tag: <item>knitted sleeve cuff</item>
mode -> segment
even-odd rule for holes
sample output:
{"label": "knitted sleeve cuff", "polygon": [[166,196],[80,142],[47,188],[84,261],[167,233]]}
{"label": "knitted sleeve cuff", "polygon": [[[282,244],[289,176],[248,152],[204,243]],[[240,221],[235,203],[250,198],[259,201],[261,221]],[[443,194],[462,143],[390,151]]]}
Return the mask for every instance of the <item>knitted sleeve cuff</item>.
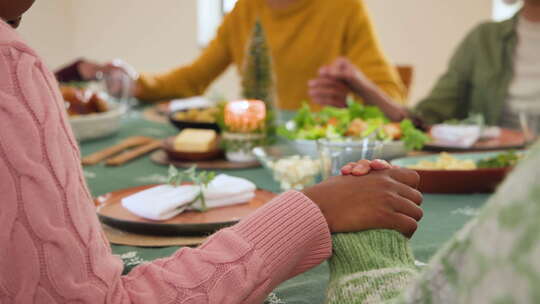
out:
{"label": "knitted sleeve cuff", "polygon": [[397,232],[389,230],[371,230],[358,233],[337,234],[333,236],[333,255],[330,261],[330,265],[333,274],[342,275],[384,268],[403,267],[414,268],[414,258],[407,240],[404,236]]}
{"label": "knitted sleeve cuff", "polygon": [[330,261],[331,274],[326,303],[333,304],[384,303],[388,300],[395,299],[409,283],[416,273],[413,256],[405,238],[397,232],[385,230],[372,230],[359,233],[340,234],[333,236],[334,253]]}
{"label": "knitted sleeve cuff", "polygon": [[233,230],[254,246],[264,260],[274,277],[290,277],[305,271],[319,264],[330,256],[332,246],[329,228],[322,213],[316,204],[300,192],[290,191],[281,195],[238,224],[234,226]]}

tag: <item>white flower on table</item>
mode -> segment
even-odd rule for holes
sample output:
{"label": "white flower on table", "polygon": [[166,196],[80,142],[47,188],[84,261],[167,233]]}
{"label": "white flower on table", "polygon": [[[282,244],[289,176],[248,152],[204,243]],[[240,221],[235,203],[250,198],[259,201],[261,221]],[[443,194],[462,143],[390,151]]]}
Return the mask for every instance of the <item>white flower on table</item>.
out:
{"label": "white flower on table", "polygon": [[275,293],[270,293],[265,303],[268,304],[286,304],[286,302],[285,302],[278,297]]}
{"label": "white flower on table", "polygon": [[85,170],[84,169],[83,174],[86,179],[93,179],[97,177],[96,173],[89,171]]}
{"label": "white flower on table", "polygon": [[131,251],[120,255],[120,257],[122,260],[125,266],[136,266],[145,262],[145,260],[140,257],[136,251]]}
{"label": "white flower on table", "polygon": [[455,215],[462,215],[471,217],[475,216],[479,214],[479,210],[477,208],[469,207],[471,206],[467,206],[465,207],[456,209],[452,211],[452,214]]}
{"label": "white flower on table", "polygon": [[136,178],[135,181],[142,184],[163,184],[167,183],[168,178],[165,176],[158,174],[150,174],[152,175],[143,176]]}

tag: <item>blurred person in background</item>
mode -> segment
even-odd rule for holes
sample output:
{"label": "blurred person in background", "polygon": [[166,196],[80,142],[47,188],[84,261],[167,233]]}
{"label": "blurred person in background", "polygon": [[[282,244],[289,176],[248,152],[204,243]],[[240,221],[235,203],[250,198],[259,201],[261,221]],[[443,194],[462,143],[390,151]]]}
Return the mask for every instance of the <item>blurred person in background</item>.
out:
{"label": "blurred person in background", "polygon": [[[316,102],[325,103],[318,91],[324,90],[332,96],[343,96],[343,83],[352,91],[363,97],[366,103],[379,106],[392,120],[400,120],[406,117],[416,116],[429,125],[452,119],[465,119],[471,114],[483,114],[486,124],[507,127],[517,126],[518,115],[516,109],[529,105],[540,107],[540,0],[524,0],[523,7],[513,18],[500,22],[486,22],[473,29],[460,44],[451,59],[447,70],[439,79],[429,95],[424,99],[411,111],[403,107],[390,96],[378,88],[354,63],[345,58],[338,59],[332,64],[320,69],[318,79],[325,79],[325,85],[315,80],[310,88],[310,94]],[[345,104],[345,98],[336,99],[335,104]],[[517,1],[506,0],[513,3]]]}
{"label": "blurred person in background", "polygon": [[[383,53],[376,37],[373,25],[362,0],[239,0],[233,10],[226,15],[215,37],[196,60],[189,64],[162,74],[143,74],[138,78],[135,92],[137,97],[144,100],[162,100],[202,95],[212,82],[225,71],[230,64],[234,64],[241,77],[247,48],[257,20],[261,22],[270,51],[277,95],[278,108],[289,110],[299,109],[303,101],[309,100],[308,89],[308,81],[316,76],[319,68],[330,63],[338,57],[344,56],[356,65],[376,87],[399,103],[404,101],[404,87],[394,67],[390,65]],[[56,73],[60,80],[87,80],[95,78],[95,74],[111,66],[96,64],[86,60],[82,60]],[[342,90],[336,92],[337,96],[320,96],[319,102],[331,106],[336,98],[345,98],[347,94],[344,84]],[[314,109],[320,108],[319,104],[311,103]]]}

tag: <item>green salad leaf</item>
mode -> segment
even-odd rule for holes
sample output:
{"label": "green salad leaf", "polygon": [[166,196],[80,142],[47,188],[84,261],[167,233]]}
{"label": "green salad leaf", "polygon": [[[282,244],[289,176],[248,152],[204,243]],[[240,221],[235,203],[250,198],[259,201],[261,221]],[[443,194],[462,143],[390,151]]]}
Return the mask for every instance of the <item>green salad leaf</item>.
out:
{"label": "green salad leaf", "polygon": [[407,149],[412,150],[419,150],[423,148],[426,143],[430,140],[429,136],[420,130],[415,127],[411,120],[405,118],[400,124],[401,129],[403,133],[402,139]]}
{"label": "green salad leaf", "polygon": [[477,168],[503,168],[515,166],[520,159],[521,159],[521,155],[515,151],[508,151],[508,152],[497,154],[496,156],[482,160],[477,161]]}
{"label": "green salad leaf", "polygon": [[312,127],[316,125],[315,121],[314,116],[311,111],[308,104],[304,101],[303,104],[299,111],[297,113],[294,118],[294,122],[295,122],[297,128],[302,129]]}
{"label": "green salad leaf", "polygon": [[293,140],[296,139],[297,133],[297,131],[293,129],[289,129],[286,125],[281,125],[277,127],[277,135],[278,135],[289,140]]}
{"label": "green salad leaf", "polygon": [[171,164],[168,171],[169,174],[168,179],[168,184],[177,187],[186,182],[190,182],[199,187],[200,189],[199,193],[197,197],[192,204],[200,199],[202,207],[199,211],[206,211],[207,207],[205,198],[203,190],[215,177],[217,173],[213,172],[203,171],[198,173],[196,170],[197,166],[195,165],[184,171],[180,171]]}
{"label": "green salad leaf", "polygon": [[357,102],[353,99],[349,99],[347,102],[349,112],[352,119],[359,118],[364,120],[377,119],[383,119],[385,123],[391,122],[385,115],[378,107],[374,106],[366,106],[361,104]]}
{"label": "green salad leaf", "polygon": [[[364,105],[357,102],[352,99],[348,99],[346,108],[329,107],[325,107],[319,112],[312,112],[308,104],[304,102],[302,106],[295,116],[292,121],[292,125],[289,124],[278,127],[277,134],[290,140],[315,140],[324,138],[333,139],[343,138],[350,134],[349,129],[352,125],[360,123],[361,127],[358,137],[363,138],[369,137],[383,141],[388,141],[392,140],[392,135],[387,133],[385,126],[391,122],[378,107]],[[399,124],[402,135],[401,140],[403,140],[408,149],[421,149],[429,139],[427,135],[416,128],[410,120],[405,120]]]}

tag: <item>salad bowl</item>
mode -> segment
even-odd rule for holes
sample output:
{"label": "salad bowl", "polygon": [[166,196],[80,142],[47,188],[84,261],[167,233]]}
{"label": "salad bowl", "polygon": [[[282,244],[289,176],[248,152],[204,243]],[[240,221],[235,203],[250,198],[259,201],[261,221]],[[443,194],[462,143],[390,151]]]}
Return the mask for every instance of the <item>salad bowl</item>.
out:
{"label": "salad bowl", "polygon": [[380,142],[382,146],[381,153],[376,157],[388,160],[405,156],[408,151],[421,149],[429,139],[428,135],[416,128],[412,121],[406,119],[400,122],[391,122],[378,107],[366,106],[354,101],[350,100],[345,108],[325,107],[319,112],[311,111],[310,107],[306,104],[287,122],[278,128],[278,134],[289,141],[299,154],[314,157],[318,156],[317,140],[342,141],[356,141],[369,140],[373,142]]}

